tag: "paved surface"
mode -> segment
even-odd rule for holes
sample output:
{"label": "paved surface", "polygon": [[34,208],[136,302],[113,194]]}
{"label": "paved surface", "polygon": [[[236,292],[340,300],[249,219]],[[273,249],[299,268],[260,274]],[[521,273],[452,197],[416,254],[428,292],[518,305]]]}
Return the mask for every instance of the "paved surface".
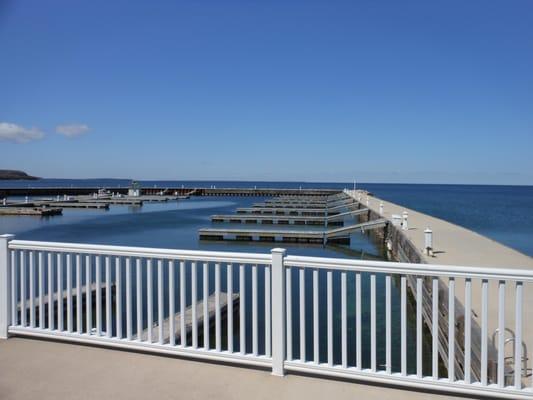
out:
{"label": "paved surface", "polygon": [[181,399],[266,399],[270,400],[297,399],[311,400],[328,398],[338,400],[350,399],[381,400],[387,399],[424,400],[431,396],[432,400],[460,399],[456,397],[418,392],[296,375],[288,375],[284,378],[274,377],[267,371],[201,362],[63,343],[19,338],[12,338],[0,341],[0,400],[11,400],[106,399],[121,400],[148,399],[152,400]]}

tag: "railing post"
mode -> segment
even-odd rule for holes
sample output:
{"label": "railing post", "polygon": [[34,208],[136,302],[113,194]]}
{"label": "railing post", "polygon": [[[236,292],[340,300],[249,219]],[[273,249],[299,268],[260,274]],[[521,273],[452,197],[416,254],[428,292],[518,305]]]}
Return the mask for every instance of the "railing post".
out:
{"label": "railing post", "polygon": [[286,346],[286,334],[285,317],[286,299],[284,260],[286,249],[276,248],[271,250],[272,258],[272,283],[271,281],[272,294],[272,374],[278,376],[284,376],[284,366]]}
{"label": "railing post", "polygon": [[11,294],[11,270],[8,246],[9,241],[13,239],[14,235],[9,234],[0,235],[0,339],[7,339],[8,335],[8,328],[10,324]]}

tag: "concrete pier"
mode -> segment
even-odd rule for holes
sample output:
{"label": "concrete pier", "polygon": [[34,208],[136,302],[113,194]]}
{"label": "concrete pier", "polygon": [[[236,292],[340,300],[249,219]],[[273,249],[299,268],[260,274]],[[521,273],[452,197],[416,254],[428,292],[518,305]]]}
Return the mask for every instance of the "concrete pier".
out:
{"label": "concrete pier", "polygon": [[[368,207],[373,215],[380,215],[390,221],[387,241],[391,250],[392,257],[399,261],[447,265],[462,265],[482,267],[487,269],[494,268],[533,269],[533,258],[484,236],[458,225],[370,195],[363,191],[348,192],[354,198],[362,197],[362,201],[365,205],[368,197]],[[455,306],[458,323],[456,330],[456,373],[460,374],[462,370],[462,351],[461,347],[464,334],[465,280],[455,280]],[[531,356],[533,348],[533,307],[526,305],[533,305],[533,286],[524,284],[524,296],[523,343],[526,347],[529,369],[533,367]],[[478,281],[472,283],[472,357],[472,368],[475,377],[475,361],[479,354],[479,342],[475,342],[475,336],[479,338],[481,321],[481,286]],[[505,292],[505,326],[514,327],[515,310],[514,287]],[[495,358],[496,344],[492,341],[492,337],[498,326],[497,318],[491,318],[488,325],[489,359],[494,360],[493,367],[489,374],[493,376],[496,372]],[[498,304],[497,282],[489,281],[489,295],[488,314],[497,316]],[[440,337],[442,344],[440,351],[443,360],[446,364],[447,344],[447,318],[442,318],[440,326],[443,330]],[[393,216],[401,214],[408,212],[408,230],[393,226]],[[432,255],[425,255],[426,240],[424,231],[429,227],[432,232],[433,238]],[[444,304],[447,302],[447,293],[448,283],[441,280],[439,291]],[[512,360],[512,345],[506,348],[506,360]],[[425,322],[431,331],[431,321],[426,317]],[[424,298],[429,308],[431,299]],[[416,294],[416,289],[411,285],[412,292]]]}

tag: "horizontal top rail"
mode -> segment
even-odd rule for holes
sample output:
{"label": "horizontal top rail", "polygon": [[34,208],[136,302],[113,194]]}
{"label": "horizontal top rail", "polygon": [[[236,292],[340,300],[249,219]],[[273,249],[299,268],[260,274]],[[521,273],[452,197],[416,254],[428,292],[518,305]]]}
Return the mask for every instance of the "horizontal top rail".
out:
{"label": "horizontal top rail", "polygon": [[[290,267],[349,270],[364,272],[369,272],[453,277],[506,280],[533,282],[533,271],[525,269],[513,268],[502,268],[463,266],[419,264],[363,260],[340,258],[331,258],[300,256],[289,255],[284,258],[284,265]],[[87,254],[149,258],[176,259],[234,263],[272,264],[272,255],[268,253],[250,253],[203,251],[105,245],[69,243],[17,240],[11,240],[8,247],[13,250],[24,250],[73,253],[77,252]]]}
{"label": "horizontal top rail", "polygon": [[118,256],[124,256],[145,258],[182,259],[192,261],[205,261],[222,262],[245,263],[271,264],[271,254],[226,252],[202,251],[169,249],[104,245],[69,243],[15,240],[9,241],[9,248],[15,250],[27,250],[57,252],[77,252],[87,254]]}
{"label": "horizontal top rail", "polygon": [[405,263],[396,262],[359,260],[340,258],[329,258],[298,256],[294,256],[288,255],[284,261],[284,265],[290,267],[304,267],[322,269],[329,269],[350,270],[362,272],[371,272],[416,275],[442,276],[461,278],[468,278],[508,280],[527,282],[533,282],[533,271],[524,269],[459,266],[447,265],[437,265]]}

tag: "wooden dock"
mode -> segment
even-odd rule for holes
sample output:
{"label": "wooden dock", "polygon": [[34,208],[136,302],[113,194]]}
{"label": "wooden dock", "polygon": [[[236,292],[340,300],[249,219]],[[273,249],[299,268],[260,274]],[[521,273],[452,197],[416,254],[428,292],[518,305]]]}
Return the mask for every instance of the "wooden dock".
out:
{"label": "wooden dock", "polygon": [[363,208],[342,213],[325,216],[303,216],[281,215],[244,214],[222,215],[215,215],[211,216],[212,222],[241,223],[248,224],[263,224],[296,225],[326,225],[340,224],[342,225],[344,218],[363,214],[369,210],[365,208]]}
{"label": "wooden dock", "polygon": [[65,208],[78,208],[105,209],[109,209],[109,203],[82,202],[72,201],[70,202],[49,202],[43,203],[41,204],[46,204],[46,206],[51,206]]}
{"label": "wooden dock", "polygon": [[[96,300],[96,290],[98,289],[98,285],[95,282],[90,285],[91,294],[91,298],[93,302]],[[43,297],[43,305],[46,306],[44,310],[46,314],[48,311],[48,304],[50,300],[50,296],[46,293]],[[82,300],[85,305],[87,290],[87,285],[83,285],[81,289]],[[99,287],[102,295],[102,299],[105,299],[106,291],[106,286],[105,282],[102,282]],[[76,287],[72,287],[72,295],[73,303],[75,303],[77,298],[78,292]],[[63,302],[66,302],[68,297],[68,293],[66,289],[61,292],[61,298]],[[38,310],[40,305],[40,300],[39,296],[35,296],[33,300],[35,305],[35,309]],[[51,299],[54,303],[57,303],[59,297],[57,291],[54,291],[53,296],[52,294]],[[25,300],[25,307],[29,312],[29,306],[30,300],[29,298]],[[115,285],[113,282],[111,285],[112,294],[114,297],[115,291]],[[22,305],[21,301],[18,301],[17,306],[17,311],[21,309]],[[66,307],[63,307],[64,311],[66,312]]]}
{"label": "wooden dock", "polygon": [[[207,300],[208,318],[210,325],[214,323],[216,314],[216,294],[211,294]],[[185,335],[192,333],[193,319],[193,306],[191,305],[185,309]],[[204,319],[203,309],[204,301],[198,301],[195,306],[196,322],[199,329],[203,327]],[[173,315],[174,321],[174,334],[175,342],[178,343],[181,338],[181,313],[178,312]],[[170,342],[170,330],[171,316],[164,319],[162,324],[163,340],[165,344]],[[221,317],[225,317],[228,309],[228,294],[222,291],[219,298]],[[159,341],[159,323],[157,320],[152,326],[152,341]],[[239,295],[234,293],[231,298],[230,307],[232,311],[238,307],[239,303]],[[146,341],[148,338],[148,327],[141,332],[141,340]],[[139,335],[134,335],[133,340],[137,339]]]}
{"label": "wooden dock", "polygon": [[39,216],[43,217],[47,216],[62,215],[62,208],[58,208],[28,207],[11,207],[0,207],[0,216]]}
{"label": "wooden dock", "polygon": [[321,243],[325,244],[328,240],[332,240],[342,238],[349,238],[350,234],[359,231],[363,232],[367,230],[381,228],[387,225],[388,221],[385,219],[377,219],[336,229],[315,231],[275,230],[247,229],[233,229],[203,228],[198,231],[200,240],[258,241],[273,242]]}

